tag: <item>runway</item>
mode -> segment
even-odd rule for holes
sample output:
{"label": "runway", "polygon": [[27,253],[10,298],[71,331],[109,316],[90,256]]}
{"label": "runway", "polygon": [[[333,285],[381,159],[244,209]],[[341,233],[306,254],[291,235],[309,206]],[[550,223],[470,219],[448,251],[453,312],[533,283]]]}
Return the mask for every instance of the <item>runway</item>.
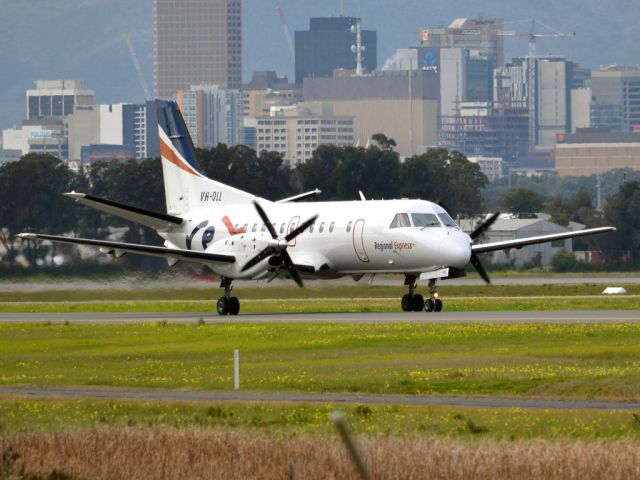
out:
{"label": "runway", "polygon": [[458,323],[487,323],[496,324],[519,323],[563,324],[580,323],[640,323],[640,310],[601,310],[595,309],[587,311],[516,311],[450,312],[428,313],[424,312],[358,313],[293,313],[289,314],[275,313],[243,314],[236,316],[220,316],[212,312],[192,313],[165,313],[161,312],[125,313],[0,313],[0,323],[34,323],[43,322],[60,323],[67,322],[81,324],[117,324],[155,322],[162,321],[185,324],[203,321],[208,324],[231,323],[351,323],[362,324],[385,323],[414,323],[435,324]]}
{"label": "runway", "polygon": [[447,406],[485,408],[567,409],[634,410],[640,409],[640,403],[611,402],[601,401],[530,399],[470,396],[406,395],[327,393],[252,392],[234,391],[229,392],[219,391],[194,391],[176,390],[103,388],[71,387],[24,387],[0,386],[0,395],[17,396],[36,399],[49,398],[74,399],[126,400],[147,401],[238,403],[252,402],[269,403],[294,403],[350,405],[357,404],[387,405],[436,406]]}

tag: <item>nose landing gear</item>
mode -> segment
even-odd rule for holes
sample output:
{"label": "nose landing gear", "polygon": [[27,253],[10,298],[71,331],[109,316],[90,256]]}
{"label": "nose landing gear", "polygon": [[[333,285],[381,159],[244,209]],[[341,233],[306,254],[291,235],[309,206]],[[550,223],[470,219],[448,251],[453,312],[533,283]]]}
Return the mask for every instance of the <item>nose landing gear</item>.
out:
{"label": "nose landing gear", "polygon": [[429,291],[430,297],[425,301],[423,296],[414,292],[417,287],[417,276],[411,275],[406,275],[404,284],[409,287],[409,293],[404,295],[401,300],[401,307],[404,312],[415,311],[420,311],[423,309],[427,312],[440,312],[443,307],[443,303],[438,294],[435,279],[429,280]]}
{"label": "nose landing gear", "polygon": [[224,296],[219,298],[217,302],[216,308],[218,315],[238,315],[240,308],[240,303],[237,297],[231,296],[232,286],[232,279],[222,277],[220,287],[225,289]]}
{"label": "nose landing gear", "polygon": [[437,291],[436,280],[434,279],[430,279],[428,284],[429,288],[430,297],[425,303],[424,308],[426,312],[438,312],[442,311],[443,303],[439,296]]}

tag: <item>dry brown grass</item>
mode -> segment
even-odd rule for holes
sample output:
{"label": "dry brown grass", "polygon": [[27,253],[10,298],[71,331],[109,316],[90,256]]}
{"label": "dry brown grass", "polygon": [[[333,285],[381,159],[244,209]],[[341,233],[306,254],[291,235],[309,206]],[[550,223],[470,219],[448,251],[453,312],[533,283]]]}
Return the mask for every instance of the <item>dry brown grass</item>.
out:
{"label": "dry brown grass", "polygon": [[[275,436],[262,433],[230,431],[151,429],[97,429],[92,431],[24,434],[0,439],[0,479],[21,473],[46,478],[54,471],[64,472],[72,478],[129,479],[252,479],[287,478],[289,461],[294,461],[299,479],[342,479],[357,478],[345,449],[338,439],[315,436]],[[547,441],[501,442],[494,441],[468,442],[457,440],[422,438],[384,438],[359,441],[374,479],[494,479],[623,479],[640,478],[640,445],[632,442],[553,442]]]}

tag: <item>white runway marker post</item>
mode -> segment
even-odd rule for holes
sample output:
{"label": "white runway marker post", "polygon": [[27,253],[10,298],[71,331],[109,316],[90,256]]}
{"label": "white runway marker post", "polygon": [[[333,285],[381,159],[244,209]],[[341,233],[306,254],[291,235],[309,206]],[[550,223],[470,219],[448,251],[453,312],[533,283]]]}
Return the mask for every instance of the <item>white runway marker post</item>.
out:
{"label": "white runway marker post", "polygon": [[234,351],[234,382],[235,390],[239,390],[240,388],[239,366],[239,350],[237,349],[235,350]]}

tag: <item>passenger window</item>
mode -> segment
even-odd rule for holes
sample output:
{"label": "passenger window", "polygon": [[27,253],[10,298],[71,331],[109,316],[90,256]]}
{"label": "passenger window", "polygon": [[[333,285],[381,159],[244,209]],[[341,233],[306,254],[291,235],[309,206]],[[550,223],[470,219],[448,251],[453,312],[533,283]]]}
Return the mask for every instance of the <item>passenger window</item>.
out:
{"label": "passenger window", "polygon": [[428,227],[442,227],[438,219],[435,214],[419,213],[412,213],[412,217],[414,226],[423,228]]}
{"label": "passenger window", "polygon": [[311,224],[309,228],[309,233],[313,233],[314,229],[314,225],[316,224]]}
{"label": "passenger window", "polygon": [[346,232],[350,232],[352,227],[353,222],[351,221],[349,221],[346,228]]}
{"label": "passenger window", "polygon": [[280,234],[283,234],[285,229],[285,223],[282,223],[280,227]]}
{"label": "passenger window", "polygon": [[409,217],[407,213],[400,213],[396,214],[389,228],[397,228],[410,227],[411,225]]}
{"label": "passenger window", "polygon": [[257,224],[254,224],[252,228],[252,232],[256,232],[257,230]]}
{"label": "passenger window", "polygon": [[244,233],[248,232],[248,224],[244,224],[244,226],[242,228]]}
{"label": "passenger window", "polygon": [[261,232],[265,232],[266,230],[266,224],[263,224],[261,228]]}
{"label": "passenger window", "polygon": [[333,232],[335,226],[335,222],[331,222],[330,226],[329,227],[329,231],[330,233]]}
{"label": "passenger window", "polygon": [[322,233],[324,229],[325,222],[322,222],[320,225],[319,229],[319,233]]}

